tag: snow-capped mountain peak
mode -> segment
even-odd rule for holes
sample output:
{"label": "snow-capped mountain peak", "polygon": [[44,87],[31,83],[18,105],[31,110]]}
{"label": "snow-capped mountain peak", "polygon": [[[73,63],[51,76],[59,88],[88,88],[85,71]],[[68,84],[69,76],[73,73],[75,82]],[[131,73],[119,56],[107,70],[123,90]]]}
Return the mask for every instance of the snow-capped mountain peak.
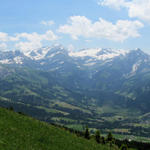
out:
{"label": "snow-capped mountain peak", "polygon": [[98,49],[86,49],[79,51],[74,52],[70,52],[69,55],[72,57],[77,57],[81,58],[90,57],[95,58],[97,60],[104,60],[113,58],[117,56],[123,55],[127,55],[126,54],[130,52],[128,51],[122,50],[118,50],[108,49],[96,48]]}
{"label": "snow-capped mountain peak", "polygon": [[70,64],[76,68],[84,69],[88,67],[92,70],[96,68],[98,71],[101,66],[102,66],[106,65],[111,66],[118,64],[125,64],[122,66],[128,66],[127,73],[132,74],[137,72],[141,66],[149,66],[150,62],[150,56],[139,49],[129,51],[120,49],[118,50],[109,48],[105,49],[103,48],[85,49],[78,51],[69,51],[62,46],[57,44],[50,47],[45,47],[38,49],[32,50],[25,52],[16,51],[0,52],[0,64],[8,64],[21,65],[40,69],[44,69],[45,68],[49,70],[57,68],[63,68],[65,65],[66,69]]}
{"label": "snow-capped mountain peak", "polygon": [[[39,60],[43,59],[47,57],[51,58],[52,57],[56,54],[60,53],[61,50],[62,52],[65,48],[61,45],[56,44],[50,47],[45,47],[33,50],[28,51],[24,53],[24,55],[32,59],[33,60]],[[49,55],[51,52],[51,56]]]}
{"label": "snow-capped mountain peak", "polygon": [[43,48],[42,48],[30,51],[25,52],[24,55],[32,59],[33,60],[39,60],[44,58],[49,50],[51,50],[51,48],[49,47],[45,47]]}

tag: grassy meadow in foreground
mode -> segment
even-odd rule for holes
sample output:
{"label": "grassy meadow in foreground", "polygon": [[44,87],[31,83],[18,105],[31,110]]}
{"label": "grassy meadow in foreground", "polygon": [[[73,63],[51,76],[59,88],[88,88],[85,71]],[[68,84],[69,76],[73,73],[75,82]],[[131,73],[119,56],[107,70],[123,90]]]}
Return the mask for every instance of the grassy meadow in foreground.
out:
{"label": "grassy meadow in foreground", "polygon": [[[14,112],[6,109],[0,108],[0,149],[5,150],[107,150],[110,148],[109,147],[106,143],[106,145],[97,144],[93,139],[89,140],[85,139],[81,137],[78,137],[74,134],[70,133],[70,132],[65,130],[48,124],[34,119],[27,116],[21,115]],[[116,147],[111,149],[119,149]]]}

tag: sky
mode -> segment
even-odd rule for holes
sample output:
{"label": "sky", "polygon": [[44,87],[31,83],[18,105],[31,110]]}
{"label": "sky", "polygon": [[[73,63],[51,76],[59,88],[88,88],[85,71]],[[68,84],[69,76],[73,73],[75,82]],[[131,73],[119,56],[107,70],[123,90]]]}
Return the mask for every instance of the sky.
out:
{"label": "sky", "polygon": [[0,2],[0,51],[18,49],[22,51],[26,51],[56,44],[60,44],[69,49],[70,50],[77,50],[87,48],[107,48],[124,49],[128,50],[131,49],[139,48],[146,52],[150,53],[150,0],[43,0],[5,0]]}

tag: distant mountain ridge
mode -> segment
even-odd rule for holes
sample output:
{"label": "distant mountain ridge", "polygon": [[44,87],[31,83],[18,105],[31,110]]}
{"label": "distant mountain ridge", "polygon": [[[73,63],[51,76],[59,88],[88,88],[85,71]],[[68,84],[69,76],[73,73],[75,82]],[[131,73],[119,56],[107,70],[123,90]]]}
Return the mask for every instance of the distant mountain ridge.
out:
{"label": "distant mountain ridge", "polygon": [[[25,52],[17,51],[0,52],[0,64],[5,64],[13,66],[20,66],[27,67],[37,70],[35,69],[46,71],[57,71],[63,73],[70,71],[72,72],[73,70],[86,72],[86,76],[91,78],[96,76],[99,72],[103,72],[102,75],[105,72],[112,74],[112,75],[118,72],[118,73],[117,77],[120,73],[120,77],[125,78],[125,79],[138,74],[146,72],[145,73],[150,71],[149,66],[150,68],[150,55],[145,53],[139,49],[128,51],[123,50],[105,49],[100,48],[92,49],[83,49],[79,51],[69,51],[62,46],[60,45],[56,45],[58,46],[46,47],[42,48]],[[112,71],[111,73],[109,72]]]}
{"label": "distant mountain ridge", "polygon": [[4,51],[6,52],[1,51],[0,54],[0,63],[3,64],[18,64],[22,65],[26,64],[26,61],[29,61],[33,63],[39,63],[38,65],[44,66],[46,63],[51,62],[55,63],[57,60],[60,61],[59,64],[64,64],[64,61],[69,60],[68,64],[69,63],[73,63],[77,65],[77,67],[81,67],[85,66],[92,67],[94,68],[96,64],[110,63],[118,58],[119,59],[124,59],[128,57],[128,58],[133,59],[133,58],[130,57],[135,57],[134,59],[139,58],[141,58],[141,61],[148,62],[148,64],[150,60],[150,56],[139,49],[128,51],[123,50],[107,49],[98,48],[92,49],[83,49],[79,51],[69,51],[62,46],[60,45],[56,45],[58,46],[46,47],[34,50],[26,51],[27,52],[22,52],[18,50],[14,51]]}
{"label": "distant mountain ridge", "polygon": [[[45,71],[49,71],[56,72],[58,76],[57,79],[68,80],[68,77],[75,81],[79,88],[85,86],[79,83],[85,80],[86,82],[90,81],[89,86],[96,89],[98,88],[107,90],[108,92],[110,89],[114,92],[119,89],[119,90],[122,88],[114,89],[118,83],[121,88],[125,84],[120,85],[120,83],[133,78],[137,78],[139,76],[144,76],[145,74],[149,74],[150,70],[150,56],[139,49],[128,51],[123,50],[105,49],[100,48],[92,49],[83,49],[79,51],[69,51],[60,45],[54,45],[56,46],[42,48],[25,52],[16,51],[0,52],[0,64],[11,66],[27,67],[31,69]],[[86,88],[88,83],[84,83]],[[78,75],[75,77],[76,73]],[[73,86],[76,87],[76,85]],[[65,74],[65,79],[64,77]]]}

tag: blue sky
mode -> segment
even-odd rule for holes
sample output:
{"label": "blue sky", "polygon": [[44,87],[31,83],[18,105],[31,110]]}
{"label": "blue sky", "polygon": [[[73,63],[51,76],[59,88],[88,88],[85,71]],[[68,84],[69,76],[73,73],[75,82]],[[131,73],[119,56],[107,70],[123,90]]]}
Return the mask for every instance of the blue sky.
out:
{"label": "blue sky", "polygon": [[145,51],[150,53],[149,43],[150,37],[150,0],[52,0],[26,0],[22,1],[18,0],[9,1],[11,0],[0,1],[0,50],[11,49],[19,49],[25,51],[30,49],[34,49],[45,46],[50,46],[57,43],[61,44],[67,47],[71,50],[76,50],[84,48],[94,48],[98,47],[109,48],[134,49],[138,47]]}

